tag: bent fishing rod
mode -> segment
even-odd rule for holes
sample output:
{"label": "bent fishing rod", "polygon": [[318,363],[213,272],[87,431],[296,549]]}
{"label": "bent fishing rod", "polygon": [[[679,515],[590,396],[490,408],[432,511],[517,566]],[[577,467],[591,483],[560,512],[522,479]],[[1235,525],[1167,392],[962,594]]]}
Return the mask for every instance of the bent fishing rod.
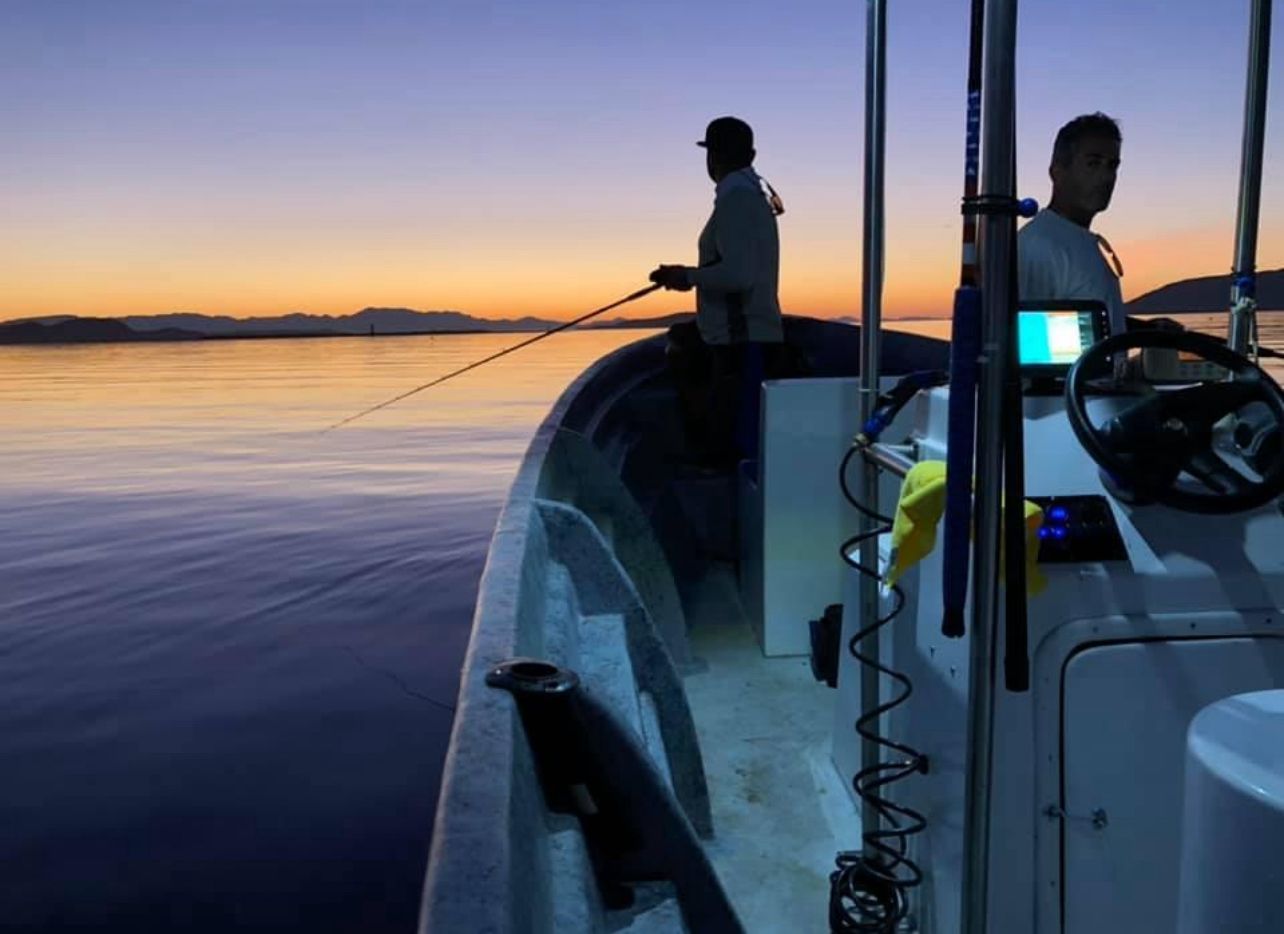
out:
{"label": "bent fishing rod", "polygon": [[322,433],[326,433],[393,404],[417,393],[437,385],[515,351],[558,333],[622,305],[636,300],[661,288],[661,284],[654,284],[648,287],[638,290],[623,298],[538,334],[528,339],[398,395],[346,418],[325,428]]}

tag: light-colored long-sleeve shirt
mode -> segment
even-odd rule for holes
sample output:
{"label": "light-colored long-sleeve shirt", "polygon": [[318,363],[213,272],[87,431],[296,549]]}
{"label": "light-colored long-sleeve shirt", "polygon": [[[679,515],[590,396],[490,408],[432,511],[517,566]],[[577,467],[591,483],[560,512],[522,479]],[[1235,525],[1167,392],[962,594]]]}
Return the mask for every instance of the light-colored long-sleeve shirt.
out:
{"label": "light-colored long-sleeve shirt", "polygon": [[717,184],[714,210],[699,238],[699,268],[689,270],[687,277],[696,290],[697,306],[696,324],[705,344],[727,344],[747,341],[782,342],[783,330],[777,291],[779,275],[779,242],[776,218],[762,190],[758,176],[749,167],[727,175]]}

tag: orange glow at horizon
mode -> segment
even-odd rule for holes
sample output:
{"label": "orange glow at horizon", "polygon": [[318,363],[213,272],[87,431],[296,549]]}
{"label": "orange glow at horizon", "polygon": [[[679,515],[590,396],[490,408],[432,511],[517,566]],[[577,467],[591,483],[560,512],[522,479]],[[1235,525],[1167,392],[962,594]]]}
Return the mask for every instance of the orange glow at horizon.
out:
{"label": "orange glow at horizon", "polygon": [[[549,243],[539,246],[498,243],[480,256],[413,246],[338,254],[320,247],[313,258],[297,247],[296,257],[239,252],[218,261],[178,251],[138,249],[138,255],[105,255],[97,249],[40,262],[29,256],[17,281],[11,281],[0,306],[0,318],[61,314],[109,317],[186,311],[237,317],[269,316],[301,311],[317,314],[349,314],[366,307],[405,307],[423,310],[454,310],[485,318],[538,317],[567,320],[645,285],[647,272],[660,261],[693,262],[683,249],[664,249],[648,242],[637,246]],[[781,305],[790,313],[832,316],[856,313],[860,302],[859,242],[854,236],[837,250],[813,249],[786,234],[786,255],[782,264]],[[693,293],[655,294],[617,311],[622,316],[643,317],[690,309],[695,302]],[[933,292],[918,280],[899,290],[890,275],[885,301],[889,313],[922,313]],[[640,263],[623,258],[623,254],[648,257]],[[569,253],[577,257],[573,264],[560,259]],[[947,284],[952,272],[947,269],[940,281]]]}
{"label": "orange glow at horizon", "polygon": [[[321,241],[313,252],[301,241],[286,251],[243,248],[128,242],[67,252],[61,259],[33,254],[29,240],[19,274],[10,278],[0,309],[0,319],[59,314],[112,317],[186,311],[237,317],[269,316],[298,312],[344,316],[369,306],[459,311],[481,318],[538,317],[565,321],[641,287],[653,263],[692,261],[683,249],[665,249],[659,244],[690,241],[690,233],[677,224],[672,230],[639,237],[637,243],[602,240],[595,243],[548,237],[543,243],[517,238],[497,242],[487,251],[433,243],[377,244],[338,250]],[[861,299],[860,243],[856,230],[838,240],[825,230],[818,236],[799,223],[797,230],[783,229],[781,302],[786,313],[831,317],[859,314]],[[1131,236],[1124,230],[1111,237],[1125,264],[1124,294],[1128,299],[1182,278],[1223,273],[1230,267],[1231,235],[1226,226],[1208,225],[1154,235]],[[943,233],[931,242],[888,235],[883,312],[891,318],[948,315],[957,274],[954,238]],[[608,314],[632,318],[657,316],[693,308],[693,293],[660,293]],[[1284,267],[1284,223],[1263,224],[1259,270]],[[0,247],[12,256],[24,247],[0,237]]]}
{"label": "orange glow at horizon", "polygon": [[[290,201],[204,198],[148,203],[115,197],[96,207],[94,223],[45,217],[47,191],[25,193],[17,201],[23,223],[0,232],[0,249],[8,259],[0,319],[59,314],[110,317],[187,312],[250,318],[300,312],[345,316],[370,306],[459,311],[481,318],[538,317],[565,321],[644,286],[649,269],[662,262],[694,263],[696,237],[709,211],[710,184],[677,159],[638,189],[611,190],[604,204],[596,191],[567,191],[554,210],[535,197],[504,202],[482,188],[461,189],[447,212],[438,201],[385,198],[375,205],[344,197],[292,214]],[[855,184],[838,188],[781,159],[776,180],[790,208],[781,221],[781,303],[787,313],[829,317],[859,315],[861,303],[861,204]],[[883,312],[889,317],[948,316],[958,272],[957,201],[948,180],[891,180],[889,184]],[[1234,237],[1230,217],[1203,209],[1188,217],[1153,215],[1154,185],[1141,180],[1121,185],[1121,200],[1097,223],[1124,260],[1126,300],[1178,279],[1226,272]],[[691,293],[656,294],[608,314],[631,318],[657,316],[693,308]],[[1284,267],[1284,220],[1265,212],[1259,235],[1259,269]]]}

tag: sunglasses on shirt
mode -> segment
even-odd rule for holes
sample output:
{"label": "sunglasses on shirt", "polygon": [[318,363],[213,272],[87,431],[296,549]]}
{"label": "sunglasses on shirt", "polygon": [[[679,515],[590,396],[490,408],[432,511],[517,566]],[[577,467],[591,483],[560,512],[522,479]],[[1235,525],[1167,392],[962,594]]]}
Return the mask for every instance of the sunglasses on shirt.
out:
{"label": "sunglasses on shirt", "polygon": [[1117,278],[1122,279],[1124,275],[1124,272],[1121,261],[1105,237],[1098,233],[1094,233],[1095,238],[1099,248],[1104,258],[1108,259],[1113,270]]}
{"label": "sunglasses on shirt", "polygon": [[782,200],[774,189],[766,179],[758,176],[767,190],[767,199],[774,215],[778,217],[785,213],[785,207]]}

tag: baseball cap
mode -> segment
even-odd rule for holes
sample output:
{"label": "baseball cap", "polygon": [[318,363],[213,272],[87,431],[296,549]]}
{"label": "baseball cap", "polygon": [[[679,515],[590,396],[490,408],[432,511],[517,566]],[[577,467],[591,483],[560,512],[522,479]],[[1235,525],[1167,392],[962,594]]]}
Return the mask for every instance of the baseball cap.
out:
{"label": "baseball cap", "polygon": [[696,145],[720,152],[728,152],[747,151],[753,149],[753,132],[750,126],[744,121],[732,116],[724,116],[716,119],[708,124],[704,138]]}

